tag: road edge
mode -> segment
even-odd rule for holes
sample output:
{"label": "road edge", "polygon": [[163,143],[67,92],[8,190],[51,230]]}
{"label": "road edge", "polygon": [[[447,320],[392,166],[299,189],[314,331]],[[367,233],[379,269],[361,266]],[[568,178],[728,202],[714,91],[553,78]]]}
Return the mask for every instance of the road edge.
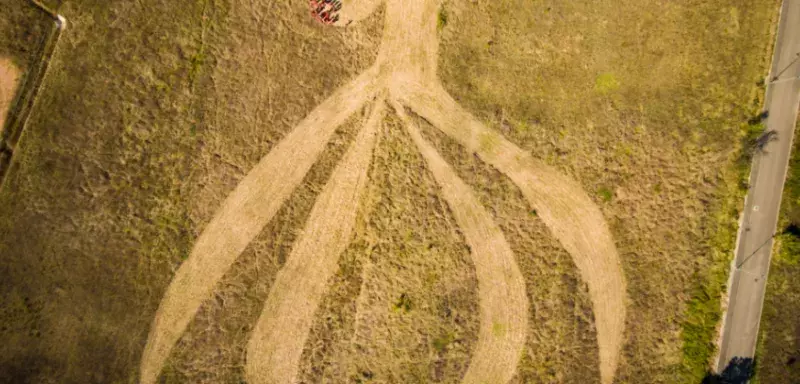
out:
{"label": "road edge", "polygon": [[[735,282],[735,277],[738,270],[737,263],[737,257],[741,238],[746,207],[751,197],[750,187],[751,183],[758,175],[759,156],[754,156],[751,162],[748,177],[748,191],[745,196],[742,209],[739,215],[737,234],[730,266],[730,270],[725,290],[721,299],[721,317],[714,346],[715,350],[712,358],[713,364],[711,368],[712,372],[719,374],[723,372],[727,365],[721,361],[725,332],[725,328],[728,318],[729,301],[731,289]],[[770,59],[769,71],[764,80],[765,86],[764,99],[762,103],[761,111],[768,105],[771,99],[772,81],[773,74],[776,70],[777,62],[774,57],[783,36],[780,26],[784,22],[785,8],[789,6],[787,0],[781,0],[776,20],[773,24],[772,41],[768,55]],[[754,360],[760,336],[760,327],[761,317],[756,326],[756,342],[753,346],[752,353]],[[771,256],[767,262],[767,267],[764,279],[768,279],[769,268],[771,264]],[[783,170],[783,180],[785,181],[788,170],[788,164]],[[764,301],[762,297],[759,312],[763,313]],[[793,134],[790,140],[790,148],[793,148],[794,140]],[[783,188],[781,188],[779,202],[783,199]],[[795,122],[797,118],[797,110],[795,110]]]}

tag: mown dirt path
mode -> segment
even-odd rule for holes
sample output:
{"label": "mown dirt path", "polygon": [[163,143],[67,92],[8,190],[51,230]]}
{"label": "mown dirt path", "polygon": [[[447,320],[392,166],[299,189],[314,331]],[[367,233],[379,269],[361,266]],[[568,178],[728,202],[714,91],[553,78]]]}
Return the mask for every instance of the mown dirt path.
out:
{"label": "mown dirt path", "polygon": [[272,218],[287,198],[302,180],[316,160],[337,127],[358,110],[376,93],[375,73],[368,71],[337,91],[319,106],[258,163],[227,198],[197,240],[188,258],[180,267],[167,290],[156,313],[142,358],[140,380],[144,384],[155,383],[165,360],[204,300],[208,298],[214,286],[251,241]]}
{"label": "mown dirt path", "polygon": [[396,105],[395,109],[402,118],[411,137],[423,156],[434,178],[441,187],[442,194],[451,210],[469,246],[478,281],[480,320],[479,340],[462,383],[469,384],[494,383],[506,383],[513,377],[526,340],[528,305],[524,279],[518,267],[513,253],[501,230],[478,200],[467,184],[461,180],[431,144],[424,140],[416,125],[406,115],[401,106]]}
{"label": "mown dirt path", "polygon": [[367,180],[367,172],[383,116],[383,102],[377,102],[368,120],[353,144],[335,170],[316,202],[304,229],[286,262],[278,274],[271,289],[262,313],[253,331],[247,350],[246,376],[248,383],[292,383],[296,381],[301,355],[313,321],[313,316],[326,289],[328,282],[337,270],[339,256],[350,243],[355,225],[357,211]]}
{"label": "mown dirt path", "polygon": [[[599,345],[602,383],[612,383],[618,361],[625,321],[625,283],[617,251],[602,213],[577,183],[482,125],[445,92],[436,76],[438,47],[436,24],[439,0],[385,2],[386,19],[381,47],[375,65],[321,104],[254,168],[224,202],[195,245],[189,258],[180,268],[158,309],[142,360],[142,383],[153,384],[169,352],[214,286],[247,245],[271,219],[314,162],[335,129],[377,93],[386,94],[401,115],[406,106],[510,178],[569,253],[589,287],[593,305]],[[250,383],[294,383],[298,362],[316,308],[338,258],[351,239],[351,218],[358,209],[358,197],[363,179],[353,176],[367,171],[370,157],[363,158],[372,124],[368,124],[329,182],[306,224],[306,234],[298,242],[274,286],[248,348],[247,376]],[[431,169],[471,248],[478,276],[481,325],[477,345],[463,381],[467,383],[504,383],[514,376],[527,330],[528,304],[520,271],[503,235],[463,181],[458,178],[406,117],[407,127]],[[368,16],[382,2],[373,0],[364,0],[348,5],[352,10],[343,10],[339,25]]]}
{"label": "mown dirt path", "polygon": [[488,129],[462,108],[439,86],[423,86],[417,83],[402,83],[400,97],[410,108],[453,139],[510,178],[520,189],[528,202],[572,257],[581,275],[588,285],[593,305],[599,347],[600,366],[603,384],[612,382],[624,331],[626,307],[624,302],[626,291],[621,266],[613,240],[602,213],[577,182],[570,179],[553,168],[535,159],[497,133]]}
{"label": "mown dirt path", "polygon": [[0,57],[0,134],[1,136],[7,113],[13,100],[19,82],[20,72],[10,59],[6,58]]}

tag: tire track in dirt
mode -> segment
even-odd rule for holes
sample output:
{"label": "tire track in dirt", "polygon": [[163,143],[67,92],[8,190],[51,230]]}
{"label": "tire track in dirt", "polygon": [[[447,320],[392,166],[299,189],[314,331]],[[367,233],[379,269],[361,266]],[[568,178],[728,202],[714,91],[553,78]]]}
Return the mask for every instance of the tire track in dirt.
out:
{"label": "tire track in dirt", "polygon": [[314,205],[302,235],[294,245],[292,252],[278,274],[266,302],[261,316],[252,333],[247,352],[246,378],[249,384],[268,383],[295,383],[301,356],[317,308],[329,281],[338,268],[338,258],[350,243],[355,224],[358,207],[367,181],[367,175],[384,110],[383,101],[379,101],[375,106],[368,120],[354,143],[336,169]]}
{"label": "tire track in dirt", "polygon": [[214,286],[251,241],[272,218],[293,190],[297,187],[320,154],[336,128],[360,108],[376,93],[375,70],[370,68],[353,81],[342,87],[316,108],[270,151],[247,175],[227,198],[197,240],[187,260],[181,265],[166,291],[156,313],[142,358],[140,370],[140,384],[155,384],[162,367],[170,352],[203,302],[208,298]]}
{"label": "tire track in dirt", "polygon": [[397,89],[392,92],[415,112],[507,176],[520,188],[524,196],[572,257],[583,279],[588,285],[593,304],[599,346],[601,378],[603,383],[611,383],[618,363],[624,328],[626,287],[620,261],[608,227],[602,214],[596,205],[586,194],[581,186],[551,167],[538,161],[499,134],[488,129],[461,107],[440,85],[426,86],[411,82],[396,83]]}
{"label": "tire track in dirt", "polygon": [[528,305],[524,279],[516,263],[515,257],[502,232],[472,192],[469,186],[460,179],[431,144],[424,140],[415,124],[410,120],[401,106],[396,105],[395,109],[404,122],[410,135],[425,159],[447,202],[469,246],[477,277],[480,314],[480,326],[478,342],[465,375],[461,382],[467,384],[496,383],[507,383],[514,375],[526,340]]}

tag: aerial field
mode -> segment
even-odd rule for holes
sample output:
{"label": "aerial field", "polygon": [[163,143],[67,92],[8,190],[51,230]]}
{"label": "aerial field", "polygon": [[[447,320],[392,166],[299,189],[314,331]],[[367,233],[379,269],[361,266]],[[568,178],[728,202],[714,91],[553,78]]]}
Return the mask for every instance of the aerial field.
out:
{"label": "aerial field", "polygon": [[[306,1],[259,2],[232,0],[121,2],[67,0],[48,4],[68,19],[0,195],[0,335],[9,343],[0,352],[0,379],[16,382],[267,383],[301,382],[396,383],[523,383],[700,382],[713,355],[722,292],[733,247],[747,161],[748,120],[759,113],[778,2],[771,0],[671,1],[343,1],[337,21],[327,26],[312,17]],[[1,24],[36,34],[36,22],[18,22],[3,14]],[[29,1],[4,0],[3,8],[29,12]],[[9,58],[19,39],[2,37]]]}

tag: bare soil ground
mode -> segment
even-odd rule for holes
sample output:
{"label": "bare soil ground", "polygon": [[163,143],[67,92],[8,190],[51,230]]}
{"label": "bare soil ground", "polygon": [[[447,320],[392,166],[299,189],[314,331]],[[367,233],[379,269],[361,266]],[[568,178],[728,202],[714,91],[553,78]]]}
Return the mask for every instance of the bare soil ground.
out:
{"label": "bare soil ground", "polygon": [[[154,316],[170,282],[195,254],[202,233],[249,227],[231,238],[230,256],[203,270],[213,272],[201,289],[175,301],[194,310],[176,310],[175,330],[164,339],[176,345],[156,358],[165,364],[159,380],[172,383],[240,382],[246,378],[247,345],[282,267],[288,263],[317,202],[345,154],[354,145],[365,114],[326,126],[327,144],[316,142],[307,159],[274,172],[303,172],[275,201],[248,201],[269,207],[267,216],[221,221],[213,217],[239,184],[267,188],[265,184],[246,181],[263,156],[291,146],[279,142],[324,141],[313,135],[291,136],[315,108],[380,58],[378,47],[386,8],[382,7],[343,30],[313,24],[304,1],[204,0],[180,4],[64,0],[59,9],[71,21],[6,189],[0,192],[1,367],[14,382],[136,382]],[[682,366],[682,328],[693,287],[718,259],[715,234],[735,219],[735,206],[729,205],[741,122],[750,117],[772,0],[725,0],[722,4],[687,2],[446,2],[436,15],[439,52],[411,52],[409,64],[437,62],[446,91],[487,130],[500,134],[544,168],[572,178],[600,209],[621,257],[629,299],[609,305],[605,321],[597,316],[598,288],[586,285],[586,269],[562,238],[584,234],[554,231],[549,213],[533,206],[519,182],[485,155],[499,142],[489,135],[472,143],[440,132],[435,114],[414,118],[422,135],[461,178],[502,232],[520,270],[529,305],[512,383],[598,383],[602,374],[608,380],[610,355],[601,337],[622,330],[612,310],[628,306],[617,380],[622,382],[674,382]],[[296,374],[302,382],[460,382],[474,361],[487,324],[481,318],[480,275],[457,214],[400,118],[389,115],[375,152],[352,241],[329,272],[333,274],[311,320]],[[494,336],[516,335],[502,326],[491,327]]]}
{"label": "bare soil ground", "polygon": [[2,136],[2,128],[4,125],[7,112],[14,98],[16,89],[19,84],[20,76],[20,69],[8,58],[0,57],[0,136]]}

